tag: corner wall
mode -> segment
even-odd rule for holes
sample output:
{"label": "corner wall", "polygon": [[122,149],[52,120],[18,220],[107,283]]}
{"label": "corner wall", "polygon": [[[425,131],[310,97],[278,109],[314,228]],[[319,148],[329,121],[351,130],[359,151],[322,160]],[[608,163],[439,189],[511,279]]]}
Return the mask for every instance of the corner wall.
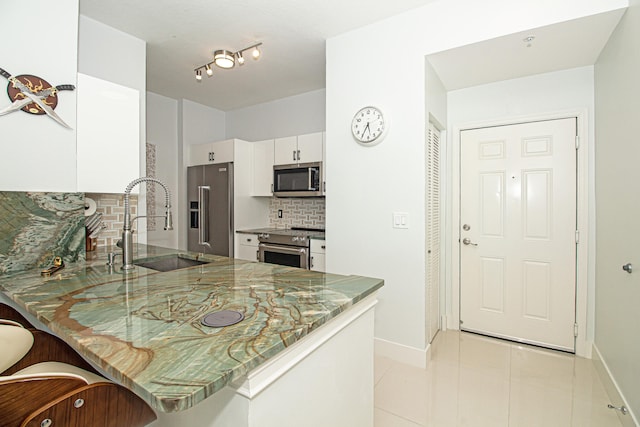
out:
{"label": "corner wall", "polygon": [[595,344],[626,402],[611,402],[617,406],[625,403],[637,420],[640,415],[640,311],[637,306],[640,301],[640,273],[628,274],[620,267],[627,263],[640,266],[640,199],[639,195],[640,171],[638,164],[640,157],[640,84],[638,78],[640,74],[640,0],[631,0],[629,8],[617,27],[595,65],[596,151],[596,191],[597,239],[598,243],[596,255],[596,303]]}
{"label": "corner wall", "polygon": [[[423,7],[330,39],[327,43],[327,119],[326,141],[328,194],[326,201],[327,243],[331,250],[327,255],[327,269],[337,273],[363,275],[384,278],[385,284],[379,294],[379,304],[376,310],[376,337],[424,352],[427,346],[425,339],[425,225],[424,150],[427,115],[425,104],[425,55],[484,40],[623,7],[627,2],[598,0],[556,2],[492,0],[481,2],[470,0],[448,0],[430,3]],[[386,140],[373,147],[364,147],[354,142],[350,134],[350,121],[357,109],[370,104],[379,105],[392,121]],[[393,211],[409,212],[410,229],[392,229]],[[393,52],[402,62],[380,61],[383,52]]]}

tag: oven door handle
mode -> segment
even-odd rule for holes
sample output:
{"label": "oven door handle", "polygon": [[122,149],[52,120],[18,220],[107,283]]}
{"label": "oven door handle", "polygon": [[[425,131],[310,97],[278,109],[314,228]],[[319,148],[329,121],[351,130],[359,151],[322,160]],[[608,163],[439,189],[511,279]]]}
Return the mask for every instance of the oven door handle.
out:
{"label": "oven door handle", "polygon": [[259,243],[259,249],[263,251],[265,250],[272,251],[277,253],[294,254],[294,255],[303,254],[307,253],[307,248],[289,248],[277,245],[271,245],[263,243]]}

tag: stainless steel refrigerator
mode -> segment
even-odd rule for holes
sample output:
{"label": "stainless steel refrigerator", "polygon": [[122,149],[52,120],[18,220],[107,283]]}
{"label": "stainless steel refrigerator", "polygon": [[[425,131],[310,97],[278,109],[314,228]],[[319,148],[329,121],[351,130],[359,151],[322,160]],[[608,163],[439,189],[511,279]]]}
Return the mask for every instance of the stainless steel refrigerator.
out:
{"label": "stainless steel refrigerator", "polygon": [[233,234],[234,227],[233,220],[233,163],[216,164],[188,167],[188,187],[187,192],[189,212],[188,237],[188,250],[203,253],[234,257]]}

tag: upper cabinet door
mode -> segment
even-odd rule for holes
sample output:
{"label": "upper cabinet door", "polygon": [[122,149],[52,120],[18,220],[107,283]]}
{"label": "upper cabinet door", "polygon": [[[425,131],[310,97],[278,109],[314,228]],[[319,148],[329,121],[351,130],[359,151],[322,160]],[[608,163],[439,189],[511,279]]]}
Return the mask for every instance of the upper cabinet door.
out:
{"label": "upper cabinet door", "polygon": [[226,140],[217,142],[204,144],[193,144],[189,146],[189,166],[221,163],[232,162],[234,158],[234,140]]}
{"label": "upper cabinet door", "polygon": [[323,161],[323,136],[322,131],[318,133],[307,134],[298,136],[297,140],[298,150],[298,159],[297,163],[302,163],[319,162]]}
{"label": "upper cabinet door", "polygon": [[317,162],[323,161],[323,132],[309,134],[275,139],[275,148],[274,165],[306,163]]}
{"label": "upper cabinet door", "polygon": [[297,149],[298,151],[297,142],[297,136],[290,136],[292,137],[276,138],[274,142],[274,165],[293,164],[297,163]]}
{"label": "upper cabinet door", "polygon": [[[138,90],[120,85],[84,74],[78,73],[77,96],[77,190],[81,192],[110,193],[123,193],[130,182],[140,176],[140,95]],[[137,194],[139,186],[132,191]]]}

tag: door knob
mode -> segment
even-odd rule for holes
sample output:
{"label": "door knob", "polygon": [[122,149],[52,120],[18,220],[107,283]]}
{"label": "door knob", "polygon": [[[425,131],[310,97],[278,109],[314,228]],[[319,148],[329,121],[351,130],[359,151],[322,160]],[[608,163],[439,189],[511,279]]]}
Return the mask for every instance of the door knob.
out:
{"label": "door knob", "polygon": [[478,244],[474,243],[473,244],[469,238],[464,238],[462,242],[463,242],[464,245],[478,246]]}

